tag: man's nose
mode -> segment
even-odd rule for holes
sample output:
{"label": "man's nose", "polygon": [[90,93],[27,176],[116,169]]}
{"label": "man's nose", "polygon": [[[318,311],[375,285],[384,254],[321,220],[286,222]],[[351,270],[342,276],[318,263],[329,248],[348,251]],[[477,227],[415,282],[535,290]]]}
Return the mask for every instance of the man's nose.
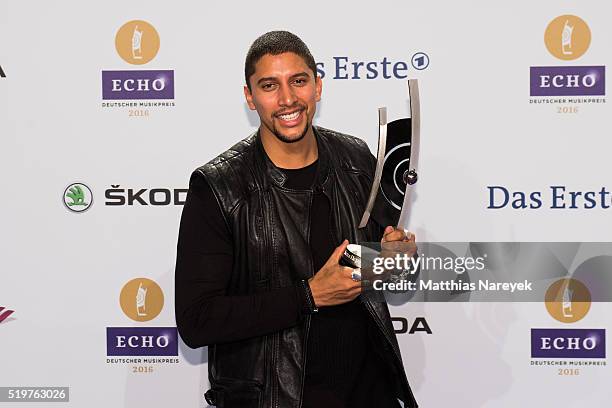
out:
{"label": "man's nose", "polygon": [[279,93],[279,105],[284,106],[291,106],[295,103],[296,99],[296,97],[293,89],[289,84],[285,84],[280,86]]}

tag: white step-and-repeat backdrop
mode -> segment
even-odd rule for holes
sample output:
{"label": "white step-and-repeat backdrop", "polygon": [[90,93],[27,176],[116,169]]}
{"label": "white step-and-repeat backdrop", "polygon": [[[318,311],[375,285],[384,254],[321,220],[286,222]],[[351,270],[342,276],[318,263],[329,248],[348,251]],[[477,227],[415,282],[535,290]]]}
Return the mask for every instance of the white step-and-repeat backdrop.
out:
{"label": "white step-and-repeat backdrop", "polygon": [[[420,241],[607,241],[611,239],[610,119],[605,86],[606,66],[612,61],[610,7],[606,2],[554,1],[493,3],[488,1],[432,2],[401,1],[355,2],[163,2],[159,1],[51,2],[4,2],[0,16],[0,171],[2,175],[0,318],[0,387],[69,387],[69,407],[202,407],[207,386],[207,349],[191,350],[176,337],[173,280],[178,224],[190,172],[253,131],[259,123],[243,99],[243,67],[246,50],[257,36],[272,29],[287,29],[302,37],[316,58],[324,88],[315,123],[361,137],[376,151],[378,106],[388,106],[390,119],[407,114],[407,78],[419,78],[421,94],[422,138],[419,183],[410,224]],[[530,303],[408,303],[391,305],[407,372],[422,407],[606,407],[612,402],[607,355],[585,355],[579,347],[561,347],[555,358],[533,358],[532,329],[604,329],[612,324],[611,304],[593,302],[577,321],[547,310],[543,301]],[[586,259],[574,252],[560,259],[570,273]],[[42,406],[38,403],[14,402],[15,406]]]}

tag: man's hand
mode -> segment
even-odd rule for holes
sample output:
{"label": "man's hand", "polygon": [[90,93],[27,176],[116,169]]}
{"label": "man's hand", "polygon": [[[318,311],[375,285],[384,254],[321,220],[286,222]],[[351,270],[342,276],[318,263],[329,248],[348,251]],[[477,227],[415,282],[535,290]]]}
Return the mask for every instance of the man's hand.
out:
{"label": "man's hand", "polygon": [[361,282],[351,279],[352,268],[344,267],[339,264],[341,257],[349,243],[346,239],[341,245],[336,248],[322,268],[313,277],[309,279],[309,283],[314,300],[317,307],[337,305],[349,302],[357,297],[361,292]]}
{"label": "man's hand", "polygon": [[409,231],[397,228],[391,226],[387,226],[384,231],[383,236],[380,243],[388,242],[401,241],[406,242],[410,241],[415,242],[415,235]]}
{"label": "man's hand", "polygon": [[381,257],[395,257],[396,254],[406,254],[410,257],[414,256],[417,250],[417,247],[415,241],[415,235],[405,230],[395,228],[391,226],[386,226],[381,242]]}

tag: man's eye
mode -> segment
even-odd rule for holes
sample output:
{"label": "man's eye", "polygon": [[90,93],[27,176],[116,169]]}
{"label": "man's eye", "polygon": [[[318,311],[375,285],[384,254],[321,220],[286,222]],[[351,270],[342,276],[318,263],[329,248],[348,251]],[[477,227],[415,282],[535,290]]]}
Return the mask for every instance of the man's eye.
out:
{"label": "man's eye", "polygon": [[306,82],[306,80],[304,79],[297,79],[293,82],[297,85],[304,85]]}
{"label": "man's eye", "polygon": [[274,85],[273,83],[266,83],[262,85],[262,89],[265,90],[269,90],[273,89]]}

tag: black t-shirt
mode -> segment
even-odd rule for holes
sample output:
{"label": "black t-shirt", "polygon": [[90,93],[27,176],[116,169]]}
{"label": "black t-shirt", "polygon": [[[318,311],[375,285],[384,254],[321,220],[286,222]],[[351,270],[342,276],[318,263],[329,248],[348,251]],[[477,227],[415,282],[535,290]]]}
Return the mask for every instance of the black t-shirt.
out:
{"label": "black t-shirt", "polygon": [[[276,289],[269,292],[242,296],[224,296],[233,262],[232,240],[215,197],[208,185],[204,182],[199,185],[191,185],[183,212],[177,257],[176,288],[177,317],[183,338],[189,338],[192,346],[236,340],[263,335],[296,325],[302,317],[303,299],[297,286]],[[343,305],[320,308],[319,312],[312,315],[308,339],[303,402],[303,408],[398,407],[389,383],[388,373],[369,338],[368,332],[373,330],[373,324],[359,298]],[[330,203],[323,193],[314,193],[311,210],[310,245],[315,273],[323,266],[337,245],[332,235]],[[302,169],[281,169],[287,177],[285,187],[297,190],[309,190],[315,178],[318,161]]]}

